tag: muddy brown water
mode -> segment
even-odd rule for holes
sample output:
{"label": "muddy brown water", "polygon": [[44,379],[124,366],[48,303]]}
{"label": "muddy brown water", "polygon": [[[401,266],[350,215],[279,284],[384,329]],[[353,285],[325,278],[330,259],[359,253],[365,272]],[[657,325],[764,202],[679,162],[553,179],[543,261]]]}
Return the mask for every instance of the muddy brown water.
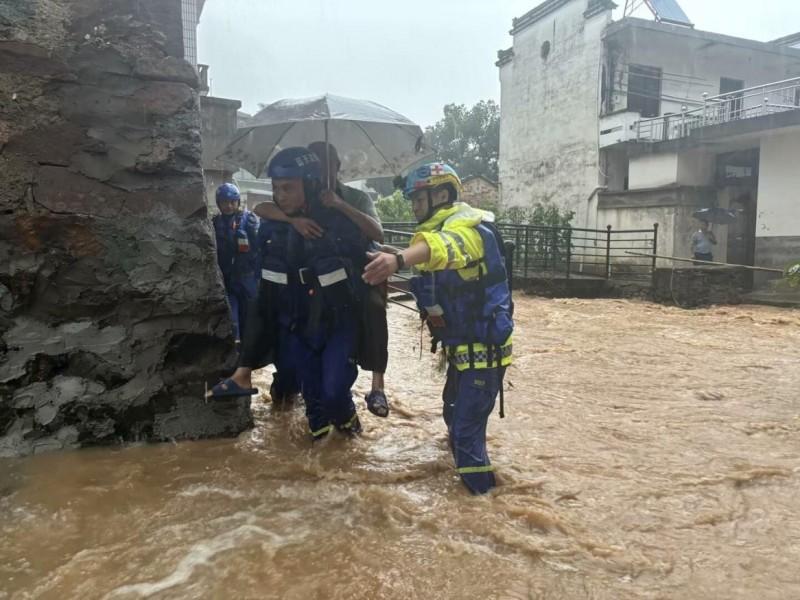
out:
{"label": "muddy brown water", "polygon": [[[391,361],[388,384],[394,410],[387,421],[362,411],[366,434],[356,442],[334,437],[313,448],[307,440],[301,408],[277,413],[264,398],[255,401],[256,427],[238,439],[90,450],[0,461],[0,598],[264,598],[307,599],[394,598],[600,599],[659,598],[800,599],[800,312],[748,306],[687,311],[638,302],[523,299],[517,302],[516,364],[507,374],[507,419],[490,421],[490,452],[503,485],[486,498],[469,497],[454,475],[439,408],[442,377],[429,353],[419,353],[420,333],[413,313],[391,308]],[[361,409],[367,381],[363,376],[356,385]]]}

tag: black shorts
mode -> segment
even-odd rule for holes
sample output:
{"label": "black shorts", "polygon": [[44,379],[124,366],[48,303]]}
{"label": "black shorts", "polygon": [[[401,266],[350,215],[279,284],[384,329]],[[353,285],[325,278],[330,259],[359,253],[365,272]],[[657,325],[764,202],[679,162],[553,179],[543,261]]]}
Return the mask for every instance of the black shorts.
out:
{"label": "black shorts", "polygon": [[370,287],[365,297],[361,318],[359,338],[358,364],[363,370],[385,374],[388,362],[388,327],[386,310],[387,306],[387,289],[385,285]]}
{"label": "black shorts", "polygon": [[248,307],[246,321],[244,338],[242,342],[238,366],[253,369],[260,369],[274,362],[277,347],[278,331],[276,313],[273,309],[269,292],[269,286],[262,281],[257,295]]}

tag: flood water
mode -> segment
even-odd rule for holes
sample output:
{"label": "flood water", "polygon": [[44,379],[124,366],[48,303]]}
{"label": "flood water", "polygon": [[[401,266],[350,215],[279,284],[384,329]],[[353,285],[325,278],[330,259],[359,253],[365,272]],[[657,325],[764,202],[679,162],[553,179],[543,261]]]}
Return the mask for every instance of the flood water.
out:
{"label": "flood water", "polygon": [[356,385],[365,435],[356,441],[335,437],[311,447],[301,410],[274,412],[265,398],[254,401],[256,428],[237,439],[91,450],[0,461],[0,598],[94,598],[477,599],[665,598],[800,599],[800,312],[748,306],[689,311],[638,302],[611,300],[552,300],[527,298],[517,300],[516,365],[507,372],[506,420],[490,419],[490,453],[503,485],[485,498],[469,497],[454,474],[438,406],[442,377],[427,350],[420,356],[420,331],[414,313],[391,307],[391,353],[388,389],[394,411],[386,421],[363,411],[364,376]]}

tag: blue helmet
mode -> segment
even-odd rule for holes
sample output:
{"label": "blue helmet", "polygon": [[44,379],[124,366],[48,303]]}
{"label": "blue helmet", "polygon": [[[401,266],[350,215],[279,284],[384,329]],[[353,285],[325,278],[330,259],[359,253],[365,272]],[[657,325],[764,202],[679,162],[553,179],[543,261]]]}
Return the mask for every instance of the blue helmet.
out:
{"label": "blue helmet", "polygon": [[218,187],[216,191],[216,201],[218,204],[222,201],[235,201],[238,203],[241,199],[240,192],[237,186],[231,183],[224,183]]}
{"label": "blue helmet", "polygon": [[322,181],[321,164],[319,159],[316,154],[304,147],[291,147],[280,151],[275,155],[269,163],[267,171],[267,176],[271,178],[286,179],[297,179]]}

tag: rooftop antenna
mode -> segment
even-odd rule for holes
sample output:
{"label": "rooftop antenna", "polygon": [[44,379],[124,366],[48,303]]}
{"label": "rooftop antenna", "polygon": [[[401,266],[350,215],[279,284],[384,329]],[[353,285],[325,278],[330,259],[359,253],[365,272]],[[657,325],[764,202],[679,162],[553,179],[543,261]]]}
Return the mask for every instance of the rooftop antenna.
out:
{"label": "rooftop antenna", "polygon": [[631,16],[643,4],[647,6],[657,22],[694,28],[694,24],[690,21],[688,17],[676,0],[626,0],[623,17]]}

